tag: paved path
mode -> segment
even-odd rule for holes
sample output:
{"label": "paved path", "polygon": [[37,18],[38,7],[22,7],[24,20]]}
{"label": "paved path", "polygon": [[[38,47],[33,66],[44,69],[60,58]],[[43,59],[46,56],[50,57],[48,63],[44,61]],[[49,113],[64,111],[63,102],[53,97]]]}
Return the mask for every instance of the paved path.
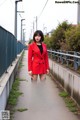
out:
{"label": "paved path", "polygon": [[75,116],[72,112],[71,113],[68,109],[65,104],[63,100],[59,95],[59,91],[56,84],[53,82],[49,76],[47,76],[47,78],[45,82],[40,82],[40,80],[39,79],[37,83],[32,83],[30,79],[30,77],[27,72],[27,51],[25,51],[25,56],[24,54],[23,63],[21,64],[25,65],[21,68],[20,74],[19,72],[19,77],[22,79],[27,79],[24,81],[20,81],[20,91],[23,92],[23,95],[19,97],[18,103],[16,107],[17,108],[26,108],[29,110],[22,112],[15,112],[14,116],[14,120],[79,120],[76,115]]}

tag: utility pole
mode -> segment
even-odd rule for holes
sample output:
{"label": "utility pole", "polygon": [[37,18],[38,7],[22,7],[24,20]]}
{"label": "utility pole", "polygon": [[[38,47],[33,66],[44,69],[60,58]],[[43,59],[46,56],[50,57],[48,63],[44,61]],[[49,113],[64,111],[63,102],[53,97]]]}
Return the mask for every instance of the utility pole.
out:
{"label": "utility pole", "polygon": [[15,25],[14,34],[17,39],[17,1],[15,1]]}
{"label": "utility pole", "polygon": [[36,31],[37,29],[37,25],[38,27],[37,22],[37,15],[36,18]]}
{"label": "utility pole", "polygon": [[44,23],[43,25],[43,34],[44,32]]}
{"label": "utility pole", "polygon": [[25,19],[21,19],[21,43],[23,38],[22,37],[22,28],[23,24],[22,24]]}
{"label": "utility pole", "polygon": [[25,44],[25,30],[27,29],[23,29],[23,38],[22,43]]}
{"label": "utility pole", "polygon": [[34,33],[34,20],[33,22],[33,35]]}
{"label": "utility pole", "polygon": [[43,31],[44,35],[47,35],[47,28],[43,23]]}
{"label": "utility pole", "polygon": [[15,3],[15,23],[14,34],[17,40],[17,4],[18,2],[22,2],[22,0],[16,0]]}
{"label": "utility pole", "polygon": [[77,20],[77,24],[80,24],[80,0],[78,0],[79,4],[78,5],[78,13],[77,16],[78,14]]}

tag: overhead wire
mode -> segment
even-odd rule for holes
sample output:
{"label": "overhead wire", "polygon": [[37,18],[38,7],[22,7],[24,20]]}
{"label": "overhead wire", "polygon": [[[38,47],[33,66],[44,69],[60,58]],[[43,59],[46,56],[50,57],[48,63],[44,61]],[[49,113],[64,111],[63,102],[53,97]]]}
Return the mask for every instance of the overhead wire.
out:
{"label": "overhead wire", "polygon": [[38,19],[39,19],[43,12],[49,0],[47,0],[40,14],[39,13]]}
{"label": "overhead wire", "polygon": [[8,0],[4,0],[1,4],[0,2],[0,6],[1,6]]}
{"label": "overhead wire", "polygon": [[13,5],[12,0],[10,0],[10,1],[13,7]]}

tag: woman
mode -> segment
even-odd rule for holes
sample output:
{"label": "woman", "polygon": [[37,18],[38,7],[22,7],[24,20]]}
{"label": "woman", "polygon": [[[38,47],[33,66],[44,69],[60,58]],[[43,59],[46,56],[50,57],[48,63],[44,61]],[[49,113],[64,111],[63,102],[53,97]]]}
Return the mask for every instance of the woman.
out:
{"label": "woman", "polygon": [[44,38],[42,31],[38,30],[34,33],[33,37],[33,41],[35,42],[33,42],[29,45],[28,52],[28,72],[31,77],[32,80],[37,81],[38,76],[39,74],[40,80],[45,80],[46,76],[46,74],[49,74],[49,68],[48,55],[46,46],[43,42]]}

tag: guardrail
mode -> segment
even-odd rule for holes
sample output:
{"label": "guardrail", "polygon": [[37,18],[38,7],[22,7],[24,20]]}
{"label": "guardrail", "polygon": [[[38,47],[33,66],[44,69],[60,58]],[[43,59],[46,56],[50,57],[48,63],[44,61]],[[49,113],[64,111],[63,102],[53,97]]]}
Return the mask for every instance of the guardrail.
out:
{"label": "guardrail", "polygon": [[77,70],[80,66],[80,53],[79,52],[71,51],[62,52],[60,51],[56,51],[48,50],[48,52],[51,59],[52,57],[52,59],[57,61],[58,62],[62,64],[65,64],[68,68],[70,66],[74,68],[74,70]]}

